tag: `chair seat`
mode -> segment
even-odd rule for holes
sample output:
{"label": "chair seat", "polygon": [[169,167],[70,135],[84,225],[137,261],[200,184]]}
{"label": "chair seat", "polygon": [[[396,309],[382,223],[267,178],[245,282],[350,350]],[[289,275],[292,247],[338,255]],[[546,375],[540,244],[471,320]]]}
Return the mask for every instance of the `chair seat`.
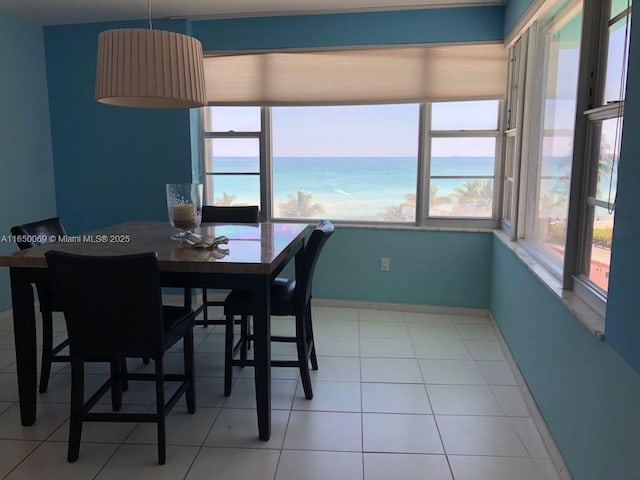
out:
{"label": "chair seat", "polygon": [[162,310],[164,325],[164,330],[165,348],[168,348],[183,338],[188,331],[193,327],[193,317],[191,309],[179,306],[163,306]]}
{"label": "chair seat", "polygon": [[[296,284],[295,280],[283,278],[276,278],[271,284],[271,315],[281,316],[295,315],[295,310],[294,297]],[[227,296],[224,306],[224,315],[252,315],[251,293],[246,291],[234,290]]]}

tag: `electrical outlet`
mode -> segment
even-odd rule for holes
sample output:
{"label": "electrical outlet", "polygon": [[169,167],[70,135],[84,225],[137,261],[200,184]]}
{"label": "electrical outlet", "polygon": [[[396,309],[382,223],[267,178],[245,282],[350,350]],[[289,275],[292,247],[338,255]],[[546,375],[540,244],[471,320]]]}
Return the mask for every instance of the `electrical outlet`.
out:
{"label": "electrical outlet", "polygon": [[380,263],[380,270],[383,271],[389,271],[390,269],[390,259],[388,258],[382,257]]}

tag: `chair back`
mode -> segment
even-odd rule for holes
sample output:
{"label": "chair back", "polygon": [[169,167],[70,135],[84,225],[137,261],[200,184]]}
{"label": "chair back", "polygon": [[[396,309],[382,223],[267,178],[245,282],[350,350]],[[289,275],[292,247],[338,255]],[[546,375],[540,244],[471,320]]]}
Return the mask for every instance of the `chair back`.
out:
{"label": "chair back", "polygon": [[322,220],[315,228],[310,237],[301,255],[300,261],[296,260],[296,287],[295,296],[296,310],[305,308],[309,301],[311,300],[313,275],[320,253],[327,241],[334,232],[334,227],[332,223],[326,220]]}
{"label": "chair back", "polygon": [[34,222],[16,226],[11,228],[11,234],[21,239],[17,243],[20,250],[22,250],[43,244],[51,242],[50,237],[53,235],[57,237],[67,235],[59,217],[55,217]]}
{"label": "chair back", "polygon": [[50,250],[46,255],[48,266],[61,300],[69,335],[71,356],[88,360],[110,359],[120,357],[154,357],[162,353],[164,340],[162,314],[162,305],[157,256],[154,252],[122,256],[85,256]]}
{"label": "chair back", "polygon": [[258,223],[258,206],[252,205],[254,206],[202,206],[202,222],[233,223]]}

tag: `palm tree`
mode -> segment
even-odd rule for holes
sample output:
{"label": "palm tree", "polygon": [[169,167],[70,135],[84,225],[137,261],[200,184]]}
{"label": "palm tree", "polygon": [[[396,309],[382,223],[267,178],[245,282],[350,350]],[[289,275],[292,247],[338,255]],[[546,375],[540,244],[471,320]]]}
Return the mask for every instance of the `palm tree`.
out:
{"label": "palm tree", "polygon": [[215,199],[215,204],[219,206],[231,206],[235,200],[237,196],[227,193],[228,192],[223,192],[222,196]]}
{"label": "palm tree", "polygon": [[435,183],[431,183],[429,189],[429,208],[431,214],[446,214],[448,210],[444,209],[438,208],[439,207],[453,203],[452,195],[441,195],[439,192],[439,186]]}
{"label": "palm tree", "polygon": [[404,204],[397,205],[393,202],[392,205],[386,208],[383,214],[383,220],[391,222],[400,222],[407,221],[406,215],[404,209]]}
{"label": "palm tree", "polygon": [[396,206],[395,201],[391,206],[386,208],[382,215],[384,221],[399,222],[406,222],[415,221],[416,194],[412,193],[408,193],[404,195],[404,202]]}
{"label": "palm tree", "polygon": [[491,205],[493,193],[492,185],[490,181],[483,181],[479,180],[469,181],[467,180],[462,182],[462,186],[455,189],[453,195],[456,209],[467,215],[472,215],[485,216],[491,214]]}
{"label": "palm tree", "polygon": [[296,218],[311,218],[318,214],[321,214],[325,212],[324,207],[318,203],[312,203],[312,194],[307,194],[300,190],[298,190],[296,195],[290,194],[287,201],[279,204],[280,213],[283,217]]}

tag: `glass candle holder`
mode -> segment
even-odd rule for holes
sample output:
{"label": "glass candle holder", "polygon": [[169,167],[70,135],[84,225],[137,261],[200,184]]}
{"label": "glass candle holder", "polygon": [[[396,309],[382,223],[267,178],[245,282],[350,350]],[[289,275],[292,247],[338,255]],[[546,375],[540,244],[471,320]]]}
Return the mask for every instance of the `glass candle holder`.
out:
{"label": "glass candle holder", "polygon": [[174,239],[183,239],[193,232],[201,223],[203,188],[203,184],[189,183],[166,184],[166,192],[169,222],[178,232],[170,237]]}

